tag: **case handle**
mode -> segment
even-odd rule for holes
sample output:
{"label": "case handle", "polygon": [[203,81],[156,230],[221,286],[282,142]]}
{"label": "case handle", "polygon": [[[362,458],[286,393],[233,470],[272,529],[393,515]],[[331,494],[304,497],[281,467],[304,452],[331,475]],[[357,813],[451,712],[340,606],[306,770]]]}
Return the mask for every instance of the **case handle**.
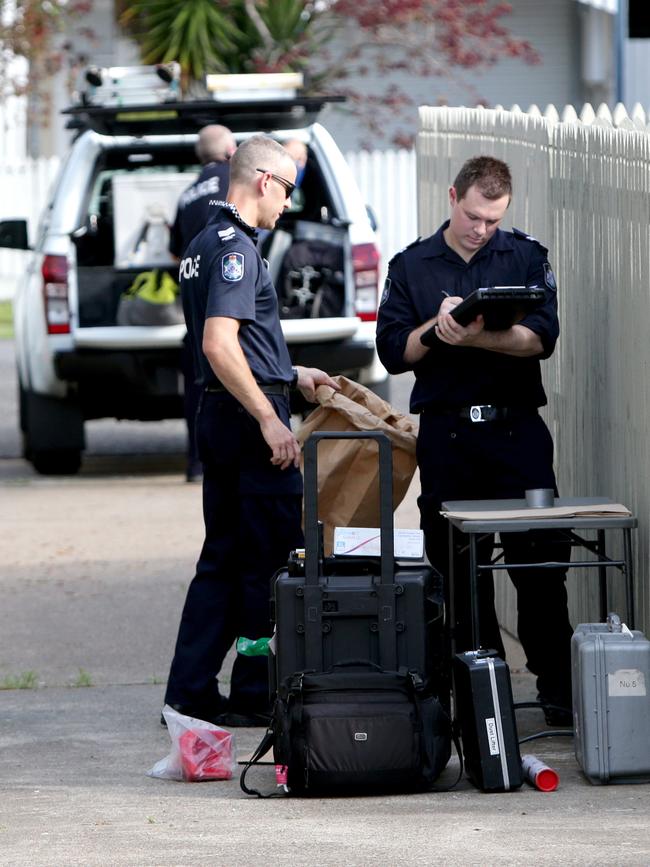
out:
{"label": "case handle", "polygon": [[320,556],[318,512],[317,451],[320,440],[368,439],[377,441],[379,453],[380,521],[381,543],[381,584],[393,584],[394,556],[392,478],[392,448],[390,439],[382,431],[316,431],[310,435],[304,446],[305,504],[305,585],[313,585],[318,584]]}

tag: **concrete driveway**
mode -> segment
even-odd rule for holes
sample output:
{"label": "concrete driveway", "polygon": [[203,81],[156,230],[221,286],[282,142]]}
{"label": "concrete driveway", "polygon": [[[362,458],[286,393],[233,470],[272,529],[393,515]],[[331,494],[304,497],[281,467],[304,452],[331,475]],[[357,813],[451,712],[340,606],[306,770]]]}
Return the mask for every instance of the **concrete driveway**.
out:
{"label": "concrete driveway", "polygon": [[[560,790],[546,795],[526,786],[514,793],[483,795],[464,779],[453,792],[391,797],[256,800],[244,796],[236,781],[187,785],[150,779],[144,772],[168,752],[169,736],[157,721],[181,606],[202,538],[199,488],[183,482],[183,426],[163,435],[165,444],[143,456],[138,452],[140,435],[150,442],[161,432],[134,433],[129,445],[115,448],[116,430],[106,429],[79,477],[38,478],[19,457],[7,376],[0,379],[0,600],[0,735],[0,865],[212,865],[257,867],[319,865],[360,865],[650,864],[650,786],[594,787],[579,773],[569,738],[546,738],[525,746],[560,771]],[[534,691],[516,643],[509,643],[516,699],[531,698]],[[236,730],[240,753],[250,753],[263,733],[260,728]],[[398,515],[400,526],[417,526],[414,485]],[[520,711],[520,734],[544,729],[540,711]],[[269,789],[274,785],[271,766],[258,769],[251,781]],[[452,780],[457,766],[453,759],[441,782]],[[11,354],[0,346],[0,374]]]}

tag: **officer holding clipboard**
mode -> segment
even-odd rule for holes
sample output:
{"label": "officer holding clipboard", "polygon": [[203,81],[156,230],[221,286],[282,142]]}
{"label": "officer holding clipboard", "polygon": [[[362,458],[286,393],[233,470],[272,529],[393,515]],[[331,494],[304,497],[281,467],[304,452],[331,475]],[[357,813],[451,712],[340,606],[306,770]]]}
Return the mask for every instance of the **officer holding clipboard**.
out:
{"label": "officer holding clipboard", "polygon": [[[499,228],[511,200],[512,182],[507,164],[485,155],[465,162],[449,191],[450,217],[433,236],[412,244],[391,260],[378,315],[377,346],[380,358],[391,374],[413,369],[416,379],[411,398],[411,411],[420,415],[417,455],[422,489],[419,504],[429,560],[444,574],[447,570],[447,523],[438,512],[444,500],[523,498],[526,489],[557,488],[553,468],[553,441],[537,409],[547,403],[542,381],[540,361],[552,355],[559,333],[555,279],[544,246],[521,231],[506,232]],[[567,713],[546,711],[549,725],[571,724],[570,643],[572,629],[568,619],[565,569],[541,570],[532,568],[512,571],[510,577],[518,591],[519,637],[526,653],[528,667],[536,676],[541,700],[567,708]],[[543,287],[544,300],[518,321],[498,330],[488,330],[483,314],[463,325],[454,319],[454,309],[479,287],[500,286]],[[506,561],[519,563],[568,560],[568,546],[541,531],[503,538]],[[481,577],[479,592],[481,644],[505,654],[494,609],[494,593],[491,575]],[[469,649],[469,632],[460,627],[457,650]],[[458,610],[469,610],[469,600],[461,601]]]}

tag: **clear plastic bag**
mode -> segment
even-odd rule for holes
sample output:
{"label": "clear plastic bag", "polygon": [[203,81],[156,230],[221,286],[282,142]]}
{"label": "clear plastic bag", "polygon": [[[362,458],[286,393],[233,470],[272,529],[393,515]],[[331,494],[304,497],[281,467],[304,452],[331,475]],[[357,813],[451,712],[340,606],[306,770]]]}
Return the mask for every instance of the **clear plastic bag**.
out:
{"label": "clear plastic bag", "polygon": [[232,733],[209,722],[186,716],[165,705],[162,711],[172,743],[171,753],[157,762],[146,774],[157,778],[184,781],[228,780],[232,778],[237,767],[235,739]]}

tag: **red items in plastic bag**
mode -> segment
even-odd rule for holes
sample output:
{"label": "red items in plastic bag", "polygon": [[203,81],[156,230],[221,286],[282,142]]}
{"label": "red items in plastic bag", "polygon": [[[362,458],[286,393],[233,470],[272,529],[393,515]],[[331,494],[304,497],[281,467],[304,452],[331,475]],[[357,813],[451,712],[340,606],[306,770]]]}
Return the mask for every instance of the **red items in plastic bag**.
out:
{"label": "red items in plastic bag", "polygon": [[231,780],[237,765],[235,739],[230,732],[209,722],[186,716],[165,705],[163,712],[172,744],[170,753],[154,765],[147,773],[153,777],[183,781]]}
{"label": "red items in plastic bag", "polygon": [[180,757],[183,779],[190,781],[213,780],[227,780],[233,777],[232,734],[222,729],[211,730],[206,728],[186,730],[181,736],[179,741]]}

